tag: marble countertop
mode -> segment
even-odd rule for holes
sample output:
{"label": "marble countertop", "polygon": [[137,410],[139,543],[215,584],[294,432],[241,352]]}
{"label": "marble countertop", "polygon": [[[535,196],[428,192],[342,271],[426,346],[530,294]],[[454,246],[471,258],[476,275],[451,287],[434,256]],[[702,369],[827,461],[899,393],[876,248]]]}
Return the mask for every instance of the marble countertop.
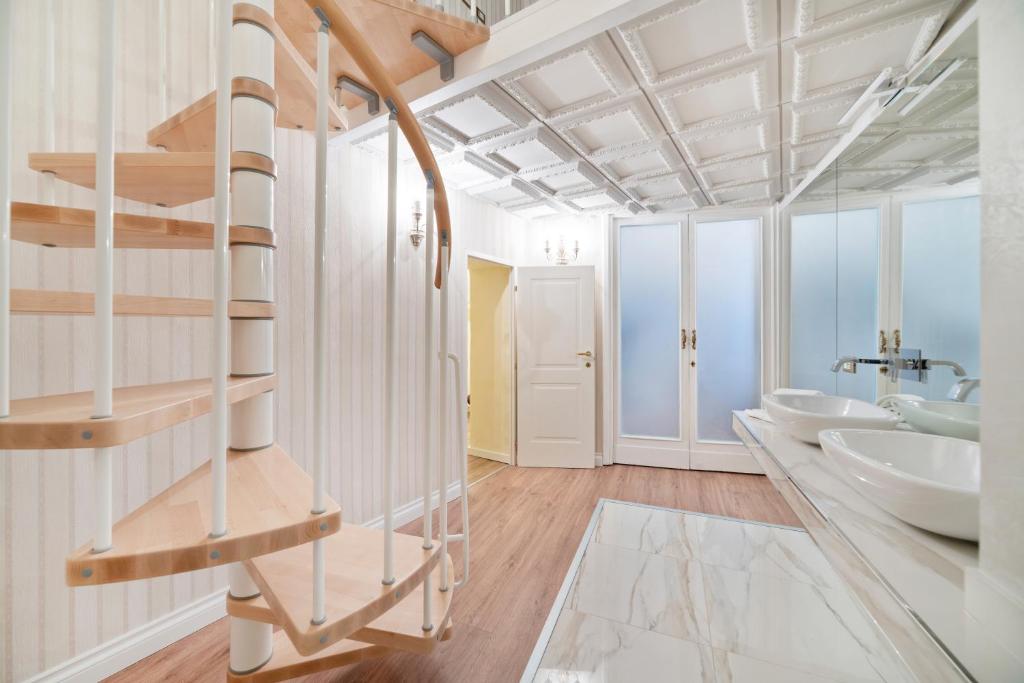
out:
{"label": "marble countertop", "polygon": [[769,456],[772,462],[799,491],[833,532],[846,542],[881,578],[895,598],[941,645],[961,666],[979,680],[991,680],[986,672],[1005,671],[1008,654],[983,635],[981,627],[965,610],[965,573],[978,565],[978,544],[937,535],[906,524],[867,500],[847,484],[843,474],[820,448],[791,438],[773,424],[753,418],[741,411],[734,412],[734,429],[755,456],[761,451]]}

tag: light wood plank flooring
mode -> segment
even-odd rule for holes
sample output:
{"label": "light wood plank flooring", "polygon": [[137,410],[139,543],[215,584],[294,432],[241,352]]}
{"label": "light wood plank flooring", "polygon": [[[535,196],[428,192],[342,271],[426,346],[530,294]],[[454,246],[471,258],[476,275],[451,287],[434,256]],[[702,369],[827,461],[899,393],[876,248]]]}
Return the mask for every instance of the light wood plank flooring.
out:
{"label": "light wood plank flooring", "polygon": [[[602,497],[800,527],[798,519],[767,479],[761,476],[617,466],[586,470],[506,468],[470,489],[473,553],[470,584],[455,595],[453,610],[455,636],[429,656],[399,654],[310,677],[306,681],[412,682],[447,681],[482,683],[519,680],[598,499]],[[228,661],[228,620],[223,619],[114,676],[112,681],[223,681]],[[456,501],[449,510],[453,529],[457,529],[459,509]],[[401,530],[417,534],[422,525],[417,520]]]}
{"label": "light wood plank flooring", "polygon": [[489,459],[468,455],[467,479],[470,485],[471,485],[508,466],[507,464]]}

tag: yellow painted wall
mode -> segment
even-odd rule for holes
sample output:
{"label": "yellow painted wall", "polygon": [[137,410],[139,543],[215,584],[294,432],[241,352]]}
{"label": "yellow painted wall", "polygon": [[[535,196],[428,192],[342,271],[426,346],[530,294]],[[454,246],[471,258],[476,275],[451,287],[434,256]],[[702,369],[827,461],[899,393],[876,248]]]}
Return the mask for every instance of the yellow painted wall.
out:
{"label": "yellow painted wall", "polygon": [[469,384],[471,400],[468,440],[470,452],[485,457],[495,457],[508,462],[511,451],[511,434],[510,430],[511,392],[511,268],[471,258],[468,262],[470,286],[469,291]]}

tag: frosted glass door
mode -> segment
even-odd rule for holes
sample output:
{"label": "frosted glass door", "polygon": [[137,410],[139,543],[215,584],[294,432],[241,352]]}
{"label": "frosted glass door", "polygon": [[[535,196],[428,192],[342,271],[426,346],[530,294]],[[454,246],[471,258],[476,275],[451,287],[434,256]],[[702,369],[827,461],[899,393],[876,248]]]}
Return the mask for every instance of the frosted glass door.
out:
{"label": "frosted glass door", "polygon": [[738,443],[732,427],[732,411],[756,407],[760,404],[761,368],[760,310],[761,278],[760,219],[741,220],[697,223],[695,227],[694,272],[695,321],[693,326],[698,342],[693,346],[696,375],[696,441],[706,443]]}
{"label": "frosted glass door", "polygon": [[679,224],[623,225],[619,231],[619,373],[620,401],[619,430],[620,436],[674,440],[681,439],[681,365],[680,352],[682,255]]}
{"label": "frosted glass door", "polygon": [[874,357],[877,353],[880,222],[878,209],[870,208],[836,212],[832,211],[792,216],[790,235],[790,386],[871,401],[876,398],[877,374],[866,367],[859,368],[856,374],[831,372],[830,365],[840,356]]}
{"label": "frosted glass door", "polygon": [[[978,197],[961,198],[904,204],[902,210],[902,343],[904,348],[920,348],[924,357],[954,361],[963,366],[970,378],[980,377],[980,206]],[[927,384],[901,379],[901,390],[942,401],[956,378],[949,367],[937,367],[930,371]],[[969,398],[976,403],[980,394],[976,391]]]}

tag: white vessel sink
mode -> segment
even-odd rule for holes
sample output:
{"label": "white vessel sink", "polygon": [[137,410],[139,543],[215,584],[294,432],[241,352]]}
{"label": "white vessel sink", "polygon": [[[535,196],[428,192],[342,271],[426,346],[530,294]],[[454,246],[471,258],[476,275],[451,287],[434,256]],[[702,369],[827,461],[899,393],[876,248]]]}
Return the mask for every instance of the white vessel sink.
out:
{"label": "white vessel sink", "polygon": [[818,434],[821,430],[847,428],[892,430],[899,421],[895,415],[884,409],[869,403],[850,398],[822,395],[764,395],[761,400],[772,420],[791,436],[809,443],[819,444]]}
{"label": "white vessel sink", "polygon": [[895,402],[904,420],[917,430],[926,433],[976,441],[980,440],[980,409],[978,405],[957,402],[897,399]]}
{"label": "white vessel sink", "polygon": [[904,522],[938,534],[977,542],[979,523],[980,448],[975,442],[939,436],[902,431],[846,430],[841,429],[821,432],[821,444],[824,450],[839,466],[852,486],[865,497]]}

